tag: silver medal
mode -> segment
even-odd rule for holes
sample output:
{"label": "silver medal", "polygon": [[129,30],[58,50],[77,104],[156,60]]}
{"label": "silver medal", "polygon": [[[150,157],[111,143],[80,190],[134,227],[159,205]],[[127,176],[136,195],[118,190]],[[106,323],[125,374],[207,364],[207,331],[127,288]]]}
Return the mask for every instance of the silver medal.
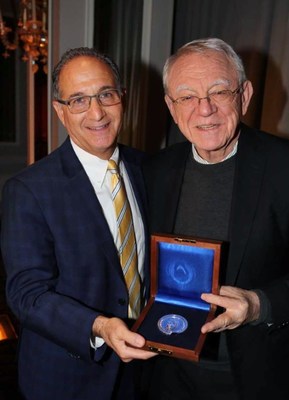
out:
{"label": "silver medal", "polygon": [[179,315],[175,314],[167,314],[169,315],[165,315],[158,320],[158,327],[160,331],[167,335],[170,335],[174,333],[178,334],[183,332],[187,329],[188,325],[188,324],[187,320],[183,317]]}

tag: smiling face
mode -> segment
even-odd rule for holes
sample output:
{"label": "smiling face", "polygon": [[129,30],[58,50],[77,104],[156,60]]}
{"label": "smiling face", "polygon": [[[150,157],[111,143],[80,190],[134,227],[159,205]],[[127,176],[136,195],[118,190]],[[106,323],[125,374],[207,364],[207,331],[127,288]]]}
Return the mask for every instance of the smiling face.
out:
{"label": "smiling face", "polygon": [[[67,130],[68,134],[75,143],[84,150],[103,159],[109,159],[115,148],[123,117],[123,107],[122,103],[111,106],[102,106],[93,98],[89,109],[82,113],[76,114],[72,114],[67,106],[56,101],[52,102],[59,118]],[[76,96],[89,95],[94,95],[105,89],[116,88],[116,84],[113,73],[108,65],[101,61],[95,58],[86,56],[79,56],[66,63],[60,73],[59,80],[59,90],[61,99],[68,100]]]}
{"label": "smiling face", "polygon": [[[247,81],[242,84],[243,91],[232,96],[232,101],[222,105],[211,102],[206,98],[210,93],[225,90],[229,90],[234,91],[239,85],[238,75],[234,67],[227,57],[221,53],[214,50],[207,50],[206,53],[192,53],[184,55],[177,59],[168,72],[167,83],[167,94],[165,99],[174,120],[185,137],[195,145],[196,149],[200,156],[210,162],[218,162],[225,158],[232,150],[238,138],[239,133],[238,126],[241,115],[245,115],[253,92],[251,82]],[[197,96],[202,99],[194,108],[187,105],[174,103],[171,99],[175,99],[187,96]]]}

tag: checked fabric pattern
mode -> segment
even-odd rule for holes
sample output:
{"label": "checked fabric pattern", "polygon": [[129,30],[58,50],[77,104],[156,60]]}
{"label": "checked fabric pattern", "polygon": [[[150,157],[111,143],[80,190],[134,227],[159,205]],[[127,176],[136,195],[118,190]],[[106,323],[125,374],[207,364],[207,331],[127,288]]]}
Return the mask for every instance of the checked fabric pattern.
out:
{"label": "checked fabric pattern", "polygon": [[140,311],[140,300],[141,286],[140,277],[138,272],[137,255],[137,250],[132,215],[125,188],[116,163],[114,160],[108,160],[108,170],[111,174],[111,186],[113,203],[115,209],[121,244],[119,251],[120,261],[122,268],[129,295],[129,318],[138,318]]}

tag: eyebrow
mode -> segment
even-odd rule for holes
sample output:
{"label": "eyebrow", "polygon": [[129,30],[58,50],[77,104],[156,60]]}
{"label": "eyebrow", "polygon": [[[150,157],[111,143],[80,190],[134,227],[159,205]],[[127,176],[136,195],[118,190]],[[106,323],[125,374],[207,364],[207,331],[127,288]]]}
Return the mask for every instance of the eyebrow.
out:
{"label": "eyebrow", "polygon": [[[229,86],[231,83],[231,81],[226,79],[218,79],[218,80],[212,83],[208,89],[208,91],[215,87],[215,86],[222,85],[224,84]],[[197,92],[194,89],[186,85],[181,85],[176,88],[177,92],[178,92],[182,90],[187,90],[193,92]]]}
{"label": "eyebrow", "polygon": [[232,82],[230,80],[226,79],[220,79],[218,80],[211,85],[209,90],[215,86],[222,85],[227,85],[229,86]]}
{"label": "eyebrow", "polygon": [[[72,94],[68,97],[68,100],[73,99],[78,97],[89,96],[89,95],[83,92],[76,92]],[[105,85],[103,86],[99,89],[97,93],[100,93],[106,90],[111,89],[118,89],[114,86],[109,85]]]}
{"label": "eyebrow", "polygon": [[68,98],[68,99],[72,99],[78,97],[80,97],[86,95],[82,92],[78,92],[71,94]]}

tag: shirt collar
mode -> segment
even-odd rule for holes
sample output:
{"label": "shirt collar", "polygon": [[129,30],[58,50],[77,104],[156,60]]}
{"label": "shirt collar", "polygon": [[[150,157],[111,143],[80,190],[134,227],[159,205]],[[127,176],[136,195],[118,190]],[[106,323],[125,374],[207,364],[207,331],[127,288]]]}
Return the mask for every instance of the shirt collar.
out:
{"label": "shirt collar", "polygon": [[[107,170],[108,160],[104,160],[88,152],[81,148],[70,139],[73,148],[79,160],[83,166],[86,172],[89,177],[93,176],[96,183],[100,188],[103,184]],[[117,145],[111,157],[118,165],[119,159],[119,149]]]}
{"label": "shirt collar", "polygon": [[[212,163],[204,159],[198,154],[196,149],[193,143],[192,146],[192,151],[194,160],[199,163],[204,164],[214,164],[216,163]],[[238,145],[238,141],[237,141],[234,146],[233,150],[223,159],[219,162],[222,162],[230,158],[236,154]]]}

